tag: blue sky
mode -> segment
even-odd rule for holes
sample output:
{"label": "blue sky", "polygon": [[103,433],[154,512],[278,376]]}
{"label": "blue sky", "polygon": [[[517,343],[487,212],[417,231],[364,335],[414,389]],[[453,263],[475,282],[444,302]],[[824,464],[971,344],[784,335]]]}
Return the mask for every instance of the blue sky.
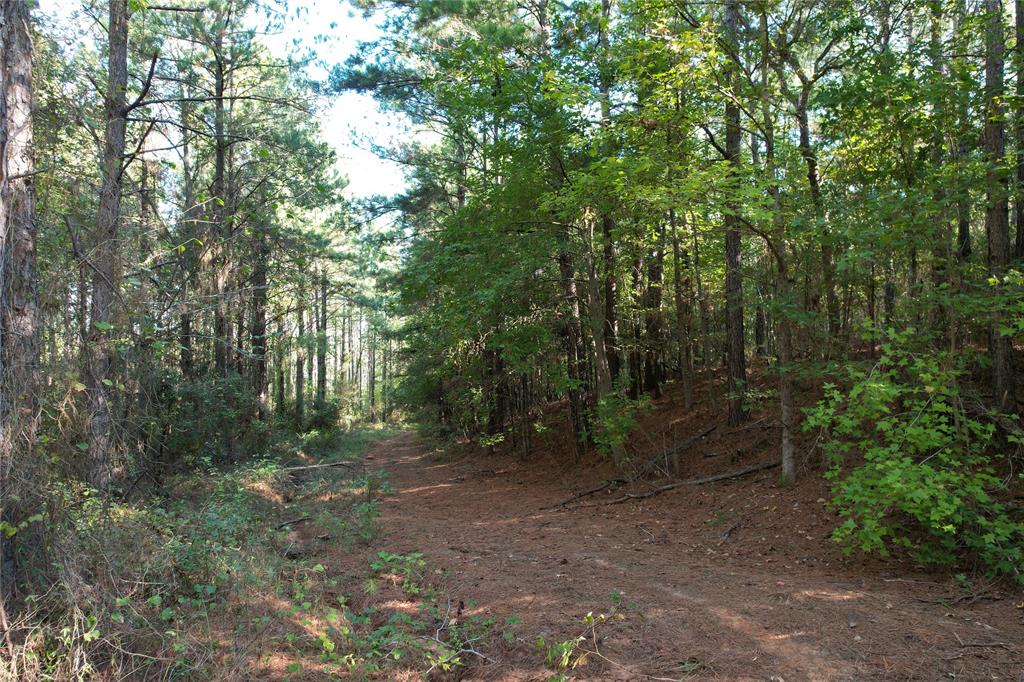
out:
{"label": "blue sky", "polygon": [[[393,141],[416,134],[400,115],[381,113],[371,96],[355,93],[345,93],[331,98],[318,114],[325,138],[338,152],[340,172],[350,179],[345,195],[354,199],[379,194],[390,195],[402,191],[405,186],[403,171],[398,164],[378,157],[370,151],[370,141],[387,146]],[[277,34],[264,36],[263,40],[274,54],[283,59],[296,52],[316,51],[316,58],[307,68],[310,77],[325,79],[330,66],[344,62],[357,48],[359,41],[372,41],[381,34],[378,25],[380,17],[365,17],[345,0],[288,0],[283,30]],[[40,0],[39,9],[67,26],[81,6],[80,2],[69,0]],[[182,5],[192,4],[187,0],[179,0]]]}
{"label": "blue sky", "polygon": [[[403,172],[398,164],[378,157],[369,150],[369,141],[390,146],[389,142],[414,134],[401,116],[381,112],[370,95],[346,93],[336,96],[320,116],[325,138],[338,151],[340,170],[350,178],[346,195],[357,198],[378,194],[395,194],[405,187]],[[323,79],[327,74],[325,67],[342,62],[356,50],[359,42],[373,40],[381,35],[378,25],[380,17],[366,18],[345,0],[289,0],[284,32],[266,39],[270,49],[283,59],[298,44],[299,49],[314,48],[319,59],[308,67],[312,77]],[[320,35],[322,42],[315,42]]]}

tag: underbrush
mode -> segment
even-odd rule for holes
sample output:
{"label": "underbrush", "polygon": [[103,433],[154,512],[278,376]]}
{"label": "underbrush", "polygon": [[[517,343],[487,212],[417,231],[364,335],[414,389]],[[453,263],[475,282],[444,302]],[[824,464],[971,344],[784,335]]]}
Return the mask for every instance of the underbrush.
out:
{"label": "underbrush", "polygon": [[826,398],[808,413],[805,429],[820,429],[834,494],[833,503],[842,520],[833,537],[850,549],[887,555],[894,547],[906,551],[923,563],[949,564],[971,560],[989,572],[1024,581],[1024,520],[1005,501],[1009,491],[1020,484],[1021,476],[1014,470],[1012,453],[1024,442],[1012,430],[1000,437],[996,424],[1014,421],[971,407],[982,403],[961,388],[961,374],[953,358],[942,352],[915,352],[910,346],[911,333],[893,336],[877,363],[866,369],[850,367],[848,387],[826,385]]}
{"label": "underbrush", "polygon": [[[15,645],[15,656],[5,656],[0,678],[13,680],[134,679],[240,679],[269,664],[265,656],[311,628],[305,623],[315,602],[340,589],[338,579],[310,558],[309,543],[333,542],[348,550],[373,540],[378,532],[376,495],[388,488],[381,472],[362,471],[355,460],[372,443],[394,432],[382,427],[286,435],[272,445],[266,458],[225,470],[212,467],[168,480],[161,494],[129,502],[104,501],[79,484],[64,484],[52,490],[42,533],[51,565],[37,570],[30,583],[44,586],[28,597],[13,631],[26,634]],[[294,527],[307,522],[324,532],[306,539]],[[352,461],[352,466],[307,468],[310,463]]]}
{"label": "underbrush", "polygon": [[[357,679],[378,678],[403,672],[428,678],[434,671],[447,672],[466,667],[472,659],[491,660],[480,650],[500,632],[495,619],[480,614],[476,604],[453,599],[444,585],[445,574],[429,570],[421,553],[396,554],[380,551],[370,559],[370,573],[362,586],[362,595],[350,597],[339,595],[333,604],[321,601],[310,605],[308,623],[312,626],[303,638],[291,641],[300,659],[287,666],[290,673],[313,672]],[[506,641],[514,640],[513,627],[520,621],[510,617],[500,631]]]}

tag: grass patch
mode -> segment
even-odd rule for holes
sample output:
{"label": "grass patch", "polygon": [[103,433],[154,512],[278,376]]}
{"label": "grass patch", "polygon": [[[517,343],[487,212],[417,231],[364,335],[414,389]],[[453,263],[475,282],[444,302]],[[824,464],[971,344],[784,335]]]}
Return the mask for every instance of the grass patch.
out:
{"label": "grass patch", "polygon": [[[46,534],[53,551],[55,576],[44,593],[30,596],[20,631],[28,633],[12,659],[5,661],[0,679],[55,680],[106,677],[114,679],[233,679],[255,675],[279,678],[293,674],[287,669],[311,654],[302,645],[312,634],[325,632],[331,618],[344,607],[343,576],[333,574],[316,559],[317,549],[332,543],[347,551],[372,542],[378,534],[377,496],[389,488],[381,472],[365,470],[357,460],[373,444],[398,432],[392,428],[370,428],[284,436],[271,447],[267,458],[226,469],[213,468],[167,480],[164,491],[132,502],[104,502],[82,487],[66,486],[57,491],[59,503],[48,516]],[[304,463],[350,461],[354,466],[288,470]]]}

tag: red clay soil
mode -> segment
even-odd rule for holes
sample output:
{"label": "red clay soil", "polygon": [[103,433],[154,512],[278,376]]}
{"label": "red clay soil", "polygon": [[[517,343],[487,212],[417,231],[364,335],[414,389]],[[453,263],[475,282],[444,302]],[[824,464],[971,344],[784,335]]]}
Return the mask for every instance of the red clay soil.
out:
{"label": "red clay soil", "polygon": [[[1024,596],[1012,586],[975,583],[967,590],[948,574],[927,573],[907,562],[844,558],[828,537],[836,519],[823,503],[828,490],[815,472],[807,473],[799,484],[785,489],[775,486],[776,470],[765,470],[735,480],[682,486],[650,498],[606,505],[626,490],[604,491],[561,507],[559,503],[609,477],[602,467],[577,465],[552,451],[523,460],[513,454],[437,453],[411,433],[382,442],[368,457],[367,467],[387,469],[394,490],[381,501],[383,532],[371,551],[424,552],[430,570],[444,574],[449,595],[474,605],[473,612],[495,617],[500,626],[510,614],[520,619],[511,644],[497,637],[484,650],[490,661],[468,656],[470,665],[460,679],[505,680],[547,680],[552,674],[534,640],[557,643],[588,632],[583,620],[588,612],[612,614],[582,646],[597,653],[566,675],[573,679],[644,680],[712,679],[731,680],[1024,680]],[[718,437],[713,433],[682,456],[682,478],[741,469],[773,456],[759,429],[772,429],[768,422]],[[668,407],[652,415],[648,422],[668,425]],[[760,459],[747,459],[736,437],[745,440]],[[686,428],[713,417],[697,414]]]}

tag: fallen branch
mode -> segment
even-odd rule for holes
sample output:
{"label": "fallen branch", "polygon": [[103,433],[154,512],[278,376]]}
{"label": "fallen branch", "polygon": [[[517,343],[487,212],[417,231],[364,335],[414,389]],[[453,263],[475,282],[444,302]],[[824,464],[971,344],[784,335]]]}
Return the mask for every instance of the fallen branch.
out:
{"label": "fallen branch", "polygon": [[664,485],[644,493],[629,493],[603,504],[608,505],[618,504],[632,500],[646,499],[673,489],[688,485],[700,485],[713,482],[738,478],[753,473],[779,466],[779,462],[768,463],[756,465],[740,471],[722,474]]}
{"label": "fallen branch", "polygon": [[304,516],[300,517],[280,523],[277,527],[277,529],[281,529],[287,526],[289,526],[305,521],[310,520],[311,516]]}
{"label": "fallen branch", "polygon": [[960,647],[966,648],[970,647],[991,648],[1002,648],[1008,651],[1013,651],[1006,643],[997,641],[989,642],[964,642],[956,632],[953,632],[954,636],[957,640]]}
{"label": "fallen branch", "polygon": [[777,428],[781,428],[781,423],[775,422],[764,423],[768,420],[767,416],[761,419],[743,426],[732,429],[731,433],[736,433],[759,428],[764,429]]}
{"label": "fallen branch", "polygon": [[289,472],[334,467],[346,467],[350,468],[354,466],[352,463],[346,462],[332,462],[328,463],[324,463],[311,465],[306,465],[287,467],[283,467],[278,471]]}
{"label": "fallen branch", "polygon": [[697,442],[705,437],[718,428],[718,424],[715,424],[701,432],[679,443],[670,449],[659,455],[654,459],[669,457],[690,447]]}
{"label": "fallen branch", "polygon": [[715,424],[698,433],[678,443],[672,447],[661,452],[635,467],[637,474],[636,478],[642,478],[644,473],[649,472],[653,469],[659,469],[665,474],[670,473],[658,465],[659,461],[667,463],[668,459],[686,450],[704,438],[713,431],[717,429],[719,425]]}
{"label": "fallen branch", "polygon": [[[466,645],[454,651],[447,656],[438,660],[425,671],[424,678],[428,677],[432,671],[440,666],[442,667],[460,656],[464,654],[471,654],[490,663],[495,664],[495,660],[470,646],[481,638],[477,637],[472,639],[467,640]],[[446,649],[451,649],[451,645],[436,637],[424,636],[420,636],[423,640],[435,643]]]}
{"label": "fallen branch", "polygon": [[736,472],[715,475],[699,479],[694,479],[683,482],[683,485],[700,485],[713,482],[738,478],[753,473],[773,468],[779,466],[781,462],[770,462],[752,466]]}
{"label": "fallen branch", "polygon": [[614,485],[621,485],[626,483],[626,479],[611,479],[598,486],[576,494],[561,502],[551,506],[540,508],[543,510],[552,509],[565,506],[582,498],[598,493],[607,489]]}

